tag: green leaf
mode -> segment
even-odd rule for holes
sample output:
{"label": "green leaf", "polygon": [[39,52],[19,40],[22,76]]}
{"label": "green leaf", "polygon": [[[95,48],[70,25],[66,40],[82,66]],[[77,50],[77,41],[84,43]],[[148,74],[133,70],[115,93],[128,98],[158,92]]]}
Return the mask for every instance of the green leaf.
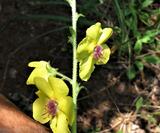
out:
{"label": "green leaf", "polygon": [[154,117],[153,115],[149,115],[148,114],[147,119],[150,124],[156,124],[157,122],[157,121]]}
{"label": "green leaf", "polygon": [[129,9],[131,13],[130,21],[131,20],[129,27],[133,32],[134,35],[137,35],[138,34],[137,25],[138,24],[137,20],[138,22],[137,17],[137,11],[135,7],[135,2],[134,1],[136,0],[132,0],[129,4]]}
{"label": "green leaf", "polygon": [[133,65],[132,67],[130,67],[127,71],[127,76],[129,80],[131,80],[135,78],[136,76],[136,71]]}
{"label": "green leaf", "polygon": [[142,106],[143,104],[143,98],[141,96],[136,102],[136,111],[137,113]]}
{"label": "green leaf", "polygon": [[149,22],[150,17],[149,13],[141,11],[140,13],[139,11],[139,17],[142,22],[148,26],[151,26],[152,25],[150,21]]}
{"label": "green leaf", "polygon": [[145,8],[152,4],[154,0],[145,0],[144,2],[143,0],[142,7],[143,8]]}
{"label": "green leaf", "polygon": [[119,130],[115,133],[123,133],[123,131],[121,130]]}
{"label": "green leaf", "polygon": [[73,44],[74,40],[72,39],[75,39],[76,34],[73,28],[71,27],[69,27],[70,32],[71,36],[68,37],[68,43],[69,43]]}
{"label": "green leaf", "polygon": [[142,48],[142,42],[139,40],[137,40],[134,47],[134,51],[139,54],[141,52]]}
{"label": "green leaf", "polygon": [[159,15],[159,11],[160,13],[159,8],[151,10],[151,14],[155,15]]}
{"label": "green leaf", "polygon": [[138,35],[137,40],[134,47],[134,51],[138,54],[141,52],[143,44],[146,44],[154,41],[156,34],[157,36],[160,32],[159,30],[155,29],[153,30],[149,30],[145,32],[143,36],[139,36]]}
{"label": "green leaf", "polygon": [[72,36],[75,36],[76,35],[75,30],[71,27],[69,27],[70,32]]}
{"label": "green leaf", "polygon": [[144,59],[147,63],[160,64],[160,57],[159,57],[155,55],[148,55],[150,56],[145,56]]}
{"label": "green leaf", "polygon": [[155,36],[159,34],[160,32],[160,31],[157,30],[159,29],[152,29],[154,30],[149,30],[145,32],[145,34],[141,37],[140,41],[144,43],[148,43],[155,39]]}
{"label": "green leaf", "polygon": [[136,60],[135,63],[136,67],[141,71],[144,69],[144,65],[143,64],[140,60]]}

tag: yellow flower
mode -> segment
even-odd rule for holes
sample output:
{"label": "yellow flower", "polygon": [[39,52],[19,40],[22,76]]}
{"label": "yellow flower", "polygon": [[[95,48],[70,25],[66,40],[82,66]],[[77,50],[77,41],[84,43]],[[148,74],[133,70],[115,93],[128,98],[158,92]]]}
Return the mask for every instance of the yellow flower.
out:
{"label": "yellow flower", "polygon": [[33,104],[33,118],[43,124],[49,122],[50,120],[50,126],[53,132],[56,133],[70,133],[70,131],[68,127],[68,125],[72,126],[73,117],[72,119],[73,109],[73,105],[74,105],[71,97],[69,96],[67,96],[69,91],[68,87],[67,86],[63,80],[55,77],[49,76],[48,81],[47,81],[43,78],[39,77],[35,77],[34,80],[34,82],[36,86],[39,90],[37,93],[38,97]]}
{"label": "yellow flower", "polygon": [[110,36],[111,36],[113,31],[112,30],[111,28],[106,28],[102,29],[101,27],[101,23],[95,23],[97,24],[93,25],[87,29],[86,33],[86,37],[79,43],[77,50],[77,58],[80,63],[79,62],[80,69],[79,74],[81,79],[85,81],[86,81],[90,78],[91,74],[94,70],[95,67],[94,64],[99,65],[105,64],[108,62],[110,55],[110,49],[105,43]]}
{"label": "yellow flower", "polygon": [[41,77],[47,80],[48,80],[48,77],[52,74],[47,70],[50,69],[55,69],[51,67],[49,63],[50,62],[42,61],[34,61],[32,62],[31,62],[27,65],[30,67],[34,67],[34,69],[30,75],[26,83],[27,85],[32,84],[34,84],[34,78],[37,77]]}

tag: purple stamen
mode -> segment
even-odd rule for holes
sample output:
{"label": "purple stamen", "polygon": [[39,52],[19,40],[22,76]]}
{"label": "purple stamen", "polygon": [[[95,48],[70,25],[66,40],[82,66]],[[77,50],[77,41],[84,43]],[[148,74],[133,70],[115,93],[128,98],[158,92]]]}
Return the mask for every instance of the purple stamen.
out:
{"label": "purple stamen", "polygon": [[50,100],[47,104],[47,110],[50,115],[55,116],[57,111],[57,105],[56,101],[52,100]]}
{"label": "purple stamen", "polygon": [[98,60],[102,55],[102,51],[103,53],[102,49],[103,50],[101,46],[99,45],[95,47],[94,52],[94,59]]}

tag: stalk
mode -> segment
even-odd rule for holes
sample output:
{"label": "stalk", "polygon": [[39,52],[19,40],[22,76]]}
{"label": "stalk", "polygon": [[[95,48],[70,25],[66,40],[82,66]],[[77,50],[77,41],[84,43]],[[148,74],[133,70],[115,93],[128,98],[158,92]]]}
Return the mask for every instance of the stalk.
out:
{"label": "stalk", "polygon": [[65,75],[59,72],[56,72],[56,75],[61,77],[63,79],[67,81],[71,84],[72,84],[72,79],[71,79]]}
{"label": "stalk", "polygon": [[73,54],[73,64],[72,79],[72,93],[74,105],[74,109],[73,113],[74,117],[72,118],[74,118],[72,128],[72,133],[77,133],[77,97],[78,93],[77,78],[77,59],[76,55],[77,41],[77,19],[76,4],[76,0],[72,0],[71,4],[72,12],[72,28],[74,33],[72,33],[72,38]]}

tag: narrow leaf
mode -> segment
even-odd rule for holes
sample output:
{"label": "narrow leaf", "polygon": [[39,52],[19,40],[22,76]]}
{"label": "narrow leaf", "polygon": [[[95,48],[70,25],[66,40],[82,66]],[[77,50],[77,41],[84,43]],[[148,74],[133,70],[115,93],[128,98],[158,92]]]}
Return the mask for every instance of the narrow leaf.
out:
{"label": "narrow leaf", "polygon": [[150,17],[149,13],[141,11],[139,14],[139,17],[142,22],[148,26],[151,26],[153,24],[149,21]]}
{"label": "narrow leaf", "polygon": [[138,60],[134,62],[136,63],[135,64],[137,68],[141,71],[144,69],[144,66],[142,62]]}
{"label": "narrow leaf", "polygon": [[149,30],[144,33],[144,35],[140,36],[137,37],[137,40],[134,47],[134,51],[139,54],[141,52],[143,44],[146,44],[154,41],[156,34],[157,36],[160,32],[160,31],[155,29],[153,30]]}
{"label": "narrow leaf", "polygon": [[160,31],[157,30],[159,29],[153,29],[155,30],[150,30],[146,31],[144,35],[142,36],[140,40],[142,41],[140,42],[147,43],[151,42],[151,40],[153,40],[158,33],[160,33]]}
{"label": "narrow leaf", "polygon": [[148,6],[152,4],[154,0],[145,0],[142,4],[142,8],[148,7]]}
{"label": "narrow leaf", "polygon": [[134,47],[134,51],[139,54],[141,52],[142,48],[142,42],[139,40],[137,40]]}
{"label": "narrow leaf", "polygon": [[137,113],[142,106],[143,104],[143,98],[141,96],[136,102],[136,111]]}
{"label": "narrow leaf", "polygon": [[135,78],[136,76],[136,71],[133,65],[132,67],[130,67],[127,71],[127,76],[129,80],[131,80]]}
{"label": "narrow leaf", "polygon": [[68,37],[68,43],[69,43],[73,44],[75,36],[76,36],[76,34],[73,28],[71,27],[69,27],[70,33],[72,35]]}
{"label": "narrow leaf", "polygon": [[153,115],[149,115],[148,114],[147,119],[150,124],[156,124],[157,122],[157,121]]}
{"label": "narrow leaf", "polygon": [[121,130],[119,130],[115,133],[123,133],[123,131]]}
{"label": "narrow leaf", "polygon": [[155,55],[148,55],[150,56],[145,56],[144,59],[147,63],[160,64],[160,57],[159,57]]}

